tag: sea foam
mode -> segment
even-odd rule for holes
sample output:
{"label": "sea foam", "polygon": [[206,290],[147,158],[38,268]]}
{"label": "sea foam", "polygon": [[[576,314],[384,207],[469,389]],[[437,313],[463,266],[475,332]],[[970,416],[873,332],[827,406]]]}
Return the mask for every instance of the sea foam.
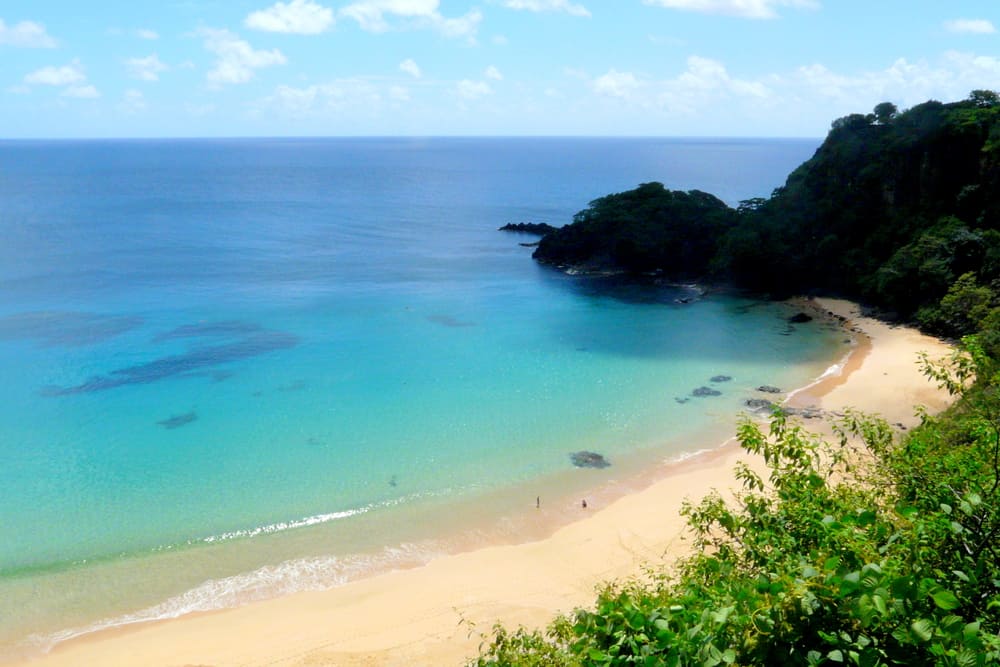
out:
{"label": "sea foam", "polygon": [[276,565],[268,565],[246,573],[207,581],[181,594],[136,612],[102,619],[91,624],[67,629],[49,634],[34,634],[24,641],[31,648],[48,652],[59,643],[100,631],[136,624],[177,618],[191,613],[222,610],[299,592],[328,590],[375,573],[422,565],[445,553],[433,541],[385,547],[373,554],[357,554],[339,557],[327,556],[288,560]]}

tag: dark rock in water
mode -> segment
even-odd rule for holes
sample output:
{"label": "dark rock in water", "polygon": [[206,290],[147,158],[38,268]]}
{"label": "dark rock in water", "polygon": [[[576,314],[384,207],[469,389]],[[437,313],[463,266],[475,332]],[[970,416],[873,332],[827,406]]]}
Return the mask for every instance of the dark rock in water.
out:
{"label": "dark rock in water", "polygon": [[812,419],[821,418],[825,416],[823,411],[818,408],[810,406],[809,407],[799,408],[784,408],[784,410],[788,415],[801,417],[807,419]]}
{"label": "dark rock in water", "polygon": [[574,466],[578,467],[601,468],[609,467],[611,464],[604,456],[598,453],[587,451],[579,451],[570,454],[570,458]]}
{"label": "dark rock in water", "polygon": [[773,411],[776,406],[777,405],[767,399],[753,398],[745,401],[745,405],[752,410],[757,411]]}
{"label": "dark rock in water", "polygon": [[520,246],[525,247],[529,247],[529,248],[538,246],[540,242],[523,242],[518,244]]}
{"label": "dark rock in water", "polygon": [[687,397],[675,397],[675,401],[679,404],[684,404],[689,403],[691,399]]}
{"label": "dark rock in water", "polygon": [[722,392],[719,391],[706,386],[702,386],[697,388],[692,391],[692,395],[696,397],[700,397],[719,396]]}
{"label": "dark rock in water", "polygon": [[195,412],[192,411],[181,415],[171,416],[170,418],[156,422],[160,425],[169,430],[175,429],[190,423],[194,421],[198,418]]}
{"label": "dark rock in water", "polygon": [[710,378],[710,382],[717,383],[721,383],[731,381],[733,377],[726,375],[717,375]]}
{"label": "dark rock in water", "polygon": [[463,328],[477,326],[474,322],[463,321],[449,315],[443,314],[433,314],[426,317],[428,321],[448,327],[453,328]]}
{"label": "dark rock in water", "polygon": [[840,413],[834,412],[826,412],[814,406],[810,406],[798,408],[782,405],[780,406],[766,399],[753,398],[745,401],[745,406],[750,410],[761,413],[770,413],[779,408],[784,414],[790,417],[799,417],[805,419],[814,419],[832,416],[837,417],[844,416]]}
{"label": "dark rock in water", "polygon": [[757,391],[776,394],[782,393],[781,389],[777,387],[769,385],[762,385],[757,387]]}
{"label": "dark rock in water", "polygon": [[222,321],[220,322],[205,322],[180,326],[170,331],[156,336],[152,341],[161,342],[177,339],[206,337],[217,338],[236,338],[262,331],[264,329],[259,324],[239,321]]}
{"label": "dark rock in water", "polygon": [[800,312],[788,318],[788,322],[795,324],[796,323],[806,323],[812,321],[814,317],[802,312]]}
{"label": "dark rock in water", "polygon": [[546,223],[538,223],[523,222],[519,223],[508,223],[498,229],[500,231],[510,231],[524,233],[534,234],[543,236],[557,229],[557,228]]}
{"label": "dark rock in water", "polygon": [[140,326],[144,320],[134,316],[113,316],[82,312],[38,311],[7,315],[0,318],[0,340],[31,340],[42,346],[49,347],[81,347],[101,343]]}
{"label": "dark rock in water", "polygon": [[229,343],[196,348],[181,354],[158,358],[148,362],[114,370],[105,375],[92,377],[78,386],[48,387],[42,390],[42,396],[64,396],[103,391],[122,386],[148,384],[168,378],[186,375],[225,363],[247,359],[270,352],[291,348],[298,344],[299,338],[291,334],[277,331],[262,330]]}

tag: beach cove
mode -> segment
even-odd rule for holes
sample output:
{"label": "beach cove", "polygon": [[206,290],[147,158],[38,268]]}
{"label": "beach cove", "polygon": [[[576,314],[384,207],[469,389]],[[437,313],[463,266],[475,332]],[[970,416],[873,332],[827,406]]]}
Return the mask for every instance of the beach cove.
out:
{"label": "beach cove", "polygon": [[[542,627],[556,614],[591,603],[601,581],[639,575],[643,566],[667,563],[684,553],[683,522],[677,511],[685,498],[696,499],[712,488],[733,488],[732,465],[746,456],[732,443],[683,462],[648,471],[648,487],[603,505],[591,503],[585,518],[562,527],[544,539],[522,544],[495,546],[438,558],[423,566],[367,578],[328,591],[300,593],[231,610],[193,615],[174,620],[124,627],[65,642],[44,657],[24,664],[47,666],[89,664],[112,665],[366,665],[461,664],[476,653],[483,634],[498,620],[510,626]],[[846,329],[856,329],[859,340],[838,375],[828,376],[792,397],[793,404],[835,412],[852,407],[909,427],[916,423],[915,404],[939,412],[950,400],[918,371],[917,354],[925,351],[932,360],[947,355],[949,345],[910,329],[862,317],[854,303],[817,298],[815,308],[845,318]],[[748,461],[759,470],[761,461]]]}

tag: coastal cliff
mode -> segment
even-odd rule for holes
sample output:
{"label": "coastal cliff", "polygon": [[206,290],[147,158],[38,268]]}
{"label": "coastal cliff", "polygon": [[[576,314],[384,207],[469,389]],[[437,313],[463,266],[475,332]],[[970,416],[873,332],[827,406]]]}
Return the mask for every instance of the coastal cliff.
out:
{"label": "coastal cliff", "polygon": [[770,197],[742,201],[734,209],[708,193],[671,191],[659,183],[645,183],[630,191],[603,196],[575,215],[572,223],[545,235],[532,256],[540,262],[574,270],[659,274],[670,280],[700,280],[725,283],[777,296],[816,291],[839,294],[864,301],[905,318],[917,318],[928,328],[951,336],[965,331],[931,312],[962,276],[970,273],[975,284],[984,285],[1000,279],[1000,98],[992,91],[976,90],[965,100],[946,104],[931,100],[901,112],[891,103],[878,104],[871,114],[854,114],[835,120],[827,137],[811,159],[799,166]]}

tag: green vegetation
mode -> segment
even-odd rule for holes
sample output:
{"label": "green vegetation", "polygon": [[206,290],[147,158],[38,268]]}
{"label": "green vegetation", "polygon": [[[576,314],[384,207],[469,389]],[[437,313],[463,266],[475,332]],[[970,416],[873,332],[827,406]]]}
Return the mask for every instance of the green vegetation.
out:
{"label": "green vegetation", "polygon": [[[934,307],[960,277],[970,272],[978,284],[988,286],[1000,280],[1000,97],[992,91],[977,90],[964,101],[947,104],[931,101],[901,112],[889,102],[877,105],[872,114],[853,114],[834,121],[830,133],[813,157],[794,171],[770,197],[744,201],[734,210],[706,193],[669,191],[658,183],[645,183],[634,190],[597,199],[574,217],[574,222],[545,236],[533,256],[546,263],[642,273],[657,272],[670,279],[701,279],[727,283],[778,296],[813,291],[842,294],[913,319],[921,308]],[[970,331],[927,313],[926,324],[945,334],[956,335]]]}
{"label": "green vegetation", "polygon": [[[661,665],[665,666],[766,665],[933,665],[961,667],[1000,664],[1000,361],[986,352],[979,336],[969,336],[949,365],[926,364],[925,373],[959,396],[953,408],[939,417],[924,415],[923,423],[899,443],[885,421],[852,413],[838,423],[839,441],[830,445],[776,414],[766,435],[754,422],[743,422],[738,433],[743,449],[763,456],[770,472],[766,481],[745,467],[736,471],[743,488],[732,506],[715,493],[684,509],[694,538],[693,554],[672,570],[653,573],[651,581],[608,584],[599,594],[594,607],[556,620],[545,633],[496,628],[475,665]],[[996,321],[1000,311],[993,310],[984,321]]]}
{"label": "green vegetation", "polygon": [[[767,433],[748,420],[738,428],[741,447],[764,458],[769,474],[765,480],[747,468],[736,469],[742,489],[731,504],[715,493],[685,508],[694,546],[690,557],[640,580],[608,583],[591,607],[556,619],[544,632],[496,628],[484,642],[476,666],[685,665],[932,665],[961,667],[1000,664],[1000,218],[1000,98],[990,91],[976,91],[956,105],[930,102],[901,113],[891,103],[879,104],[872,114],[839,118],[824,145],[769,198],[747,201],[729,214],[705,193],[672,193],[655,184],[597,200],[569,226],[544,238],[539,250],[544,260],[663,273],[668,276],[709,275],[776,294],[809,288],[869,299],[939,333],[964,336],[949,363],[923,362],[925,374],[957,397],[951,409],[938,416],[923,414],[921,426],[901,436],[882,420],[851,413],[836,424],[837,441],[825,442],[776,413]],[[720,236],[688,244],[697,260],[675,259],[683,222],[672,211],[698,208],[712,214],[689,229]],[[660,216],[643,217],[652,205]]]}
{"label": "green vegetation", "polygon": [[636,272],[652,271],[669,267],[670,275],[679,278],[695,277],[702,274],[717,252],[720,240],[738,222],[736,213],[715,196],[699,191],[684,192],[667,190],[659,183],[646,183],[631,191],[606,196],[591,202],[589,208],[576,214],[573,223],[544,236],[534,256],[552,263],[588,266],[599,269],[606,266],[623,267]]}

